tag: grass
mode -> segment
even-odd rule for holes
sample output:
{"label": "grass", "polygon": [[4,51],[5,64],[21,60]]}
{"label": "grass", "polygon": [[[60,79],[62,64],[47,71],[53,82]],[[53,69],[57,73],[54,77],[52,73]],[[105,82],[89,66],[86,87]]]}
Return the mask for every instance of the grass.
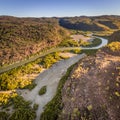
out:
{"label": "grass", "polygon": [[77,41],[71,39],[67,39],[67,40],[62,41],[59,46],[62,47],[78,47],[79,45]]}
{"label": "grass", "polygon": [[33,109],[36,111],[38,109],[39,105],[38,104],[34,104]]}
{"label": "grass", "polygon": [[14,105],[14,107],[13,107],[15,110],[11,116],[10,116],[9,120],[34,120],[36,116],[35,111],[35,109],[31,108],[30,104],[31,106],[31,102],[30,101],[26,101],[22,98],[24,97],[18,96],[16,96],[16,97],[12,99],[12,101]]}
{"label": "grass", "polygon": [[113,42],[107,45],[107,46],[110,50],[114,52],[115,51],[120,51],[120,42]]}
{"label": "grass", "polygon": [[70,68],[69,67],[66,73],[61,79],[58,86],[56,94],[52,100],[46,105],[44,111],[41,115],[41,116],[40,120],[56,120],[57,119],[59,114],[61,113],[62,107],[62,96],[61,92],[62,94],[62,89],[68,77],[74,66],[73,64]]}
{"label": "grass", "polygon": [[5,112],[0,112],[0,120],[8,120],[9,114],[8,114]]}
{"label": "grass", "polygon": [[44,95],[45,94],[47,90],[47,86],[43,86],[39,91],[39,95]]}
{"label": "grass", "polygon": [[101,39],[97,38],[95,38],[90,44],[84,45],[82,46],[85,47],[95,47],[101,44],[102,43]]}
{"label": "grass", "polygon": [[24,87],[23,89],[29,89],[30,91],[35,88],[37,84],[36,83],[32,81],[32,83]]}
{"label": "grass", "polygon": [[98,50],[99,49],[95,49],[91,50],[81,50],[81,53],[84,53],[88,55],[95,55]]}

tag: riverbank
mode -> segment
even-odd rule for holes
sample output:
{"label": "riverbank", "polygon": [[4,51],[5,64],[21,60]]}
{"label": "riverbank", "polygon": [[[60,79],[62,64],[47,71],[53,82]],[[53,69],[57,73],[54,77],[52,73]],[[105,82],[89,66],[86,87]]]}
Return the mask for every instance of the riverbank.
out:
{"label": "riverbank", "polygon": [[[22,95],[25,100],[29,100],[33,103],[31,104],[39,104],[39,106],[37,112],[37,116],[36,120],[39,120],[40,119],[40,115],[43,111],[43,107],[53,98],[56,93],[57,88],[59,81],[60,80],[62,76],[64,76],[68,68],[72,65],[77,62],[81,59],[86,56],[85,54],[82,54],[75,56],[65,60],[62,60],[52,66],[52,67],[47,70],[46,70],[42,73],[36,78],[35,82],[37,85],[32,91],[26,90],[19,90],[18,93]],[[44,87],[42,86],[47,86],[47,90],[46,94],[45,94],[41,96],[38,94],[41,87]]]}
{"label": "riverbank", "polygon": [[0,73],[2,73],[14,68],[16,68],[23,65],[36,60],[37,59],[51,53],[61,51],[70,50],[74,50],[78,49],[82,50],[86,50],[90,49],[88,50],[98,49],[106,45],[107,45],[108,41],[107,39],[99,37],[95,37],[101,39],[102,43],[98,46],[94,47],[67,47],[57,48],[49,49],[51,50],[44,52],[46,53],[42,53],[40,54],[35,56],[23,61],[9,65],[4,67],[0,68]]}

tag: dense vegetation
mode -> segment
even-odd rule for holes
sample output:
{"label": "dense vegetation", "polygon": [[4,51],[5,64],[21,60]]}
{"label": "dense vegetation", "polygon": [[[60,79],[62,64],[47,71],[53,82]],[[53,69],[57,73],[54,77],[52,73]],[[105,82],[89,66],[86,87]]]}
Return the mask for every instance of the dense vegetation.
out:
{"label": "dense vegetation", "polygon": [[102,43],[101,39],[97,38],[95,38],[91,41],[78,40],[80,41],[75,40],[68,38],[70,39],[66,39],[59,44],[60,47],[80,47],[78,46],[87,47],[94,47],[100,45]]}
{"label": "dense vegetation", "polygon": [[[37,107],[36,103],[33,107],[33,108],[30,107],[31,103],[30,101],[26,101],[20,96],[16,95],[10,99],[9,104],[6,105],[2,107],[2,108],[4,112],[0,112],[0,120],[34,120],[36,116],[35,112]],[[10,112],[6,112],[10,110],[10,109],[6,107],[11,105],[12,104],[13,106],[13,110],[12,108],[13,113],[11,114],[8,113]]]}
{"label": "dense vegetation", "polygon": [[115,55],[118,55],[119,57],[120,53],[120,30],[117,30],[119,31],[115,31],[112,35],[108,36],[110,37],[108,38],[109,42],[108,46],[107,46],[103,48],[104,50],[105,51],[109,54],[117,56]]}
{"label": "dense vegetation", "polygon": [[12,103],[13,101],[15,111],[14,112],[9,119],[10,120],[34,120],[36,116],[35,111],[35,110],[30,107],[31,102],[27,101],[26,101],[20,96],[16,96],[16,97],[12,99]]}
{"label": "dense vegetation", "polygon": [[63,28],[59,26],[57,19],[53,18],[20,18],[5,16],[1,16],[0,19],[0,59],[1,57],[0,64],[1,66],[4,65],[13,63],[24,59],[31,56],[31,55],[36,54],[42,50],[48,48],[53,47],[57,45],[68,35],[68,31],[67,31]]}
{"label": "dense vegetation", "polygon": [[9,71],[2,74],[0,74],[0,90],[13,90],[17,88],[26,88],[26,87],[31,89],[32,86],[27,86],[31,84],[32,84],[33,80],[25,77],[24,76],[32,74],[36,74],[41,73],[39,72],[43,69],[41,68],[47,68],[49,67],[54,63],[61,59],[61,58],[58,53],[54,53],[50,54],[42,58],[40,58],[33,62],[29,63],[26,65],[20,66],[22,67],[15,68]]}
{"label": "dense vegetation", "polygon": [[107,46],[111,51],[116,52],[114,51],[120,52],[120,42],[113,42],[111,43]]}
{"label": "dense vegetation", "polygon": [[62,58],[58,55],[60,54],[56,52],[54,53],[48,54],[47,56],[43,57],[42,62],[41,60],[41,64],[42,64],[44,68],[48,68],[53,64]]}
{"label": "dense vegetation", "polygon": [[0,120],[8,120],[9,115],[5,112],[0,112]]}
{"label": "dense vegetation", "polygon": [[39,91],[39,95],[44,95],[45,94],[47,90],[47,86],[43,86]]}
{"label": "dense vegetation", "polygon": [[[0,74],[0,90],[5,91],[7,91],[2,93],[0,93],[0,105],[3,105],[8,103],[10,99],[14,97],[17,94],[13,92],[11,90],[14,90],[19,88],[24,89],[29,89],[29,90],[33,89],[36,85],[34,81],[35,77],[27,77],[33,74],[36,75],[40,73],[43,68],[48,68],[53,64],[62,58],[59,55],[59,53],[53,53],[51,54],[50,54],[42,58],[40,58],[33,62],[29,63],[28,64],[11,70],[2,74]],[[6,90],[8,90],[12,92],[7,92],[8,91]]]}
{"label": "dense vegetation", "polygon": [[112,42],[105,47],[103,49],[106,53],[117,56],[120,56],[120,42]]}
{"label": "dense vegetation", "polygon": [[102,43],[101,39],[97,38],[93,39],[90,43],[89,41],[88,44],[80,44],[84,47],[93,47],[98,46]]}
{"label": "dense vegetation", "polygon": [[76,41],[69,38],[70,39],[66,39],[59,44],[60,47],[78,47],[79,45],[80,44]]}

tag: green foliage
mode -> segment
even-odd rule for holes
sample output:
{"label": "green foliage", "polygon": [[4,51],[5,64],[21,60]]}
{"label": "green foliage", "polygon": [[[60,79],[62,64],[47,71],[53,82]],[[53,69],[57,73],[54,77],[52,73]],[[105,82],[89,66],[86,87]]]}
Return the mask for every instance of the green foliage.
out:
{"label": "green foliage", "polygon": [[15,109],[20,108],[30,108],[30,106],[31,102],[29,101],[25,101],[21,96],[17,96],[13,98],[12,101],[14,105],[14,107]]}
{"label": "green foliage", "polygon": [[44,95],[45,94],[47,90],[47,86],[43,86],[39,91],[39,95]]}
{"label": "green foliage", "polygon": [[88,47],[95,47],[101,44],[102,43],[101,39],[97,38],[94,38],[96,39],[92,39],[94,40],[92,41],[88,44],[84,44],[81,46]]}
{"label": "green foliage", "polygon": [[39,105],[38,104],[34,104],[33,109],[36,111],[38,109]]}
{"label": "green foliage", "polygon": [[78,108],[74,108],[73,110],[72,117],[80,117],[80,112]]}
{"label": "green foliage", "polygon": [[59,53],[55,52],[56,53],[49,54],[44,57],[41,62],[41,63],[45,68],[49,68],[50,66],[59,60],[60,60]]}
{"label": "green foliage", "polygon": [[30,107],[31,102],[30,101],[26,101],[20,96],[18,96],[14,98],[13,97],[12,101],[14,105],[15,110],[13,114],[11,116],[9,120],[34,120],[36,116],[35,114],[35,110]]}
{"label": "green foliage", "polygon": [[95,55],[98,50],[96,49],[92,50],[81,50],[82,53],[86,53],[88,55]]}
{"label": "green foliage", "polygon": [[17,68],[15,68],[2,74],[0,74],[0,85],[1,83],[0,88],[0,90],[13,90],[17,88],[27,88],[31,89],[35,87],[35,84],[32,82],[33,81],[27,78],[26,80],[23,76],[25,75],[28,74],[36,73],[35,74],[39,73],[42,69],[38,64],[40,61],[41,63],[41,59],[39,59],[35,61],[22,66]]}
{"label": "green foliage", "polygon": [[71,50],[69,51],[76,54],[80,54],[81,52],[81,50],[80,49],[74,49],[76,50]]}
{"label": "green foliage", "polygon": [[116,41],[114,42],[112,42],[107,45],[106,46],[101,49],[108,54],[115,56],[120,56],[120,42]]}
{"label": "green foliage", "polygon": [[59,53],[55,52],[56,53],[49,54],[42,58],[40,58],[35,61],[22,66],[17,68],[15,68],[7,72],[0,75],[0,90],[13,90],[17,88],[28,88],[29,90],[33,89],[36,85],[31,79],[26,79],[23,77],[24,78],[20,77],[23,76],[27,74],[31,74],[35,73],[35,74],[40,72],[42,68],[41,68],[40,64],[41,64],[46,68],[50,67],[50,66],[56,62],[61,59],[59,55]]}
{"label": "green foliage", "polygon": [[59,46],[62,47],[78,47],[79,45],[77,41],[70,39],[66,39],[68,40],[63,40],[60,44]]}
{"label": "green foliage", "polygon": [[[31,79],[26,79],[23,77],[22,79],[22,76],[29,74],[35,73],[35,74],[40,72],[41,71],[41,67],[39,67],[41,63],[44,67],[48,68],[54,63],[61,59],[59,56],[59,53],[55,52],[57,53],[54,53],[50,54],[43,58],[40,58],[33,62],[29,63],[25,65],[11,70],[7,72],[0,75],[0,90],[13,90],[19,88],[23,89],[27,89],[31,90],[36,86],[35,82]],[[2,94],[1,92],[0,97],[0,105],[2,105],[8,103],[9,99],[11,98],[11,94],[9,93],[5,94],[7,93]],[[35,66],[37,65],[38,67],[36,68]]]}
{"label": "green foliage", "polygon": [[18,108],[12,115],[9,120],[35,120],[36,115],[35,114],[35,113],[32,109],[24,108],[25,109],[21,108]]}
{"label": "green foliage", "polygon": [[5,112],[0,112],[0,120],[8,120],[9,115]]}
{"label": "green foliage", "polygon": [[8,105],[9,104],[9,100],[12,98],[16,97],[18,95],[14,92],[11,92],[7,91],[9,92],[4,92],[0,93],[0,107],[2,105],[4,107]]}
{"label": "green foliage", "polygon": [[107,46],[110,50],[114,52],[117,51],[119,52],[120,50],[120,42],[113,42],[107,45]]}
{"label": "green foliage", "polygon": [[37,84],[34,82],[32,82],[32,83],[24,87],[23,89],[27,89],[31,90],[35,88]]}
{"label": "green foliage", "polygon": [[79,40],[79,46],[86,46],[90,44],[90,42],[82,40]]}
{"label": "green foliage", "polygon": [[56,120],[57,119],[59,114],[60,114],[62,107],[62,94],[61,96],[62,89],[64,85],[64,84],[66,81],[70,73],[71,72],[74,65],[73,65],[69,68],[68,69],[66,73],[61,79],[58,86],[56,94],[52,100],[45,106],[45,109],[41,116],[40,120]]}

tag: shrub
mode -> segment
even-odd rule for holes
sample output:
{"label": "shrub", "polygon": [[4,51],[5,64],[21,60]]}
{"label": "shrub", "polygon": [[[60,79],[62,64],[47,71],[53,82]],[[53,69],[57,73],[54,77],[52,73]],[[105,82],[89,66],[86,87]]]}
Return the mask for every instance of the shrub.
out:
{"label": "shrub", "polygon": [[5,112],[0,112],[0,120],[8,120],[9,115]]}
{"label": "shrub", "polygon": [[45,56],[41,62],[44,67],[47,68],[48,68],[53,64],[59,60],[60,60],[59,54],[56,52],[55,53],[49,54]]}
{"label": "shrub", "polygon": [[38,104],[34,104],[33,109],[36,111],[38,109],[39,105]]}
{"label": "shrub", "polygon": [[16,96],[16,97],[12,99],[12,103],[13,101],[15,111],[14,112],[11,116],[9,120],[35,120],[36,114],[35,115],[35,110],[30,107],[31,102],[30,101],[26,101],[20,96]]}
{"label": "shrub", "polygon": [[82,53],[86,53],[88,55],[95,55],[98,50],[96,49],[91,50],[93,49],[89,50],[81,50]]}
{"label": "shrub", "polygon": [[76,50],[71,50],[72,53],[79,54],[81,53],[81,50],[79,49],[74,49]]}
{"label": "shrub", "polygon": [[107,45],[107,46],[111,51],[115,52],[116,51],[120,51],[120,42],[113,42]]}
{"label": "shrub", "polygon": [[47,88],[48,87],[44,86],[40,89],[39,94],[40,95],[42,95],[46,93],[47,89]]}
{"label": "shrub", "polygon": [[24,89],[28,89],[31,90],[35,88],[37,84],[34,82],[32,82],[32,83],[24,87]]}
{"label": "shrub", "polygon": [[71,72],[74,65],[73,65],[69,68],[68,69],[66,73],[61,79],[58,86],[56,94],[52,100],[45,106],[45,110],[44,111],[41,115],[41,116],[40,120],[55,120],[59,117],[57,116],[61,113],[62,105],[62,94],[61,96],[62,89],[64,85],[64,84],[66,81],[70,73]]}
{"label": "shrub", "polygon": [[69,39],[62,41],[59,46],[66,47],[78,47],[79,45],[77,41]]}
{"label": "shrub", "polygon": [[35,120],[36,115],[35,114],[35,113],[32,109],[28,108],[30,109],[26,108],[22,109],[24,108],[18,108],[12,115],[9,120]]}
{"label": "shrub", "polygon": [[102,43],[101,39],[97,38],[96,38],[94,39],[92,40],[94,41],[87,43],[89,44],[84,44],[81,46],[88,47],[94,47],[100,45]]}

